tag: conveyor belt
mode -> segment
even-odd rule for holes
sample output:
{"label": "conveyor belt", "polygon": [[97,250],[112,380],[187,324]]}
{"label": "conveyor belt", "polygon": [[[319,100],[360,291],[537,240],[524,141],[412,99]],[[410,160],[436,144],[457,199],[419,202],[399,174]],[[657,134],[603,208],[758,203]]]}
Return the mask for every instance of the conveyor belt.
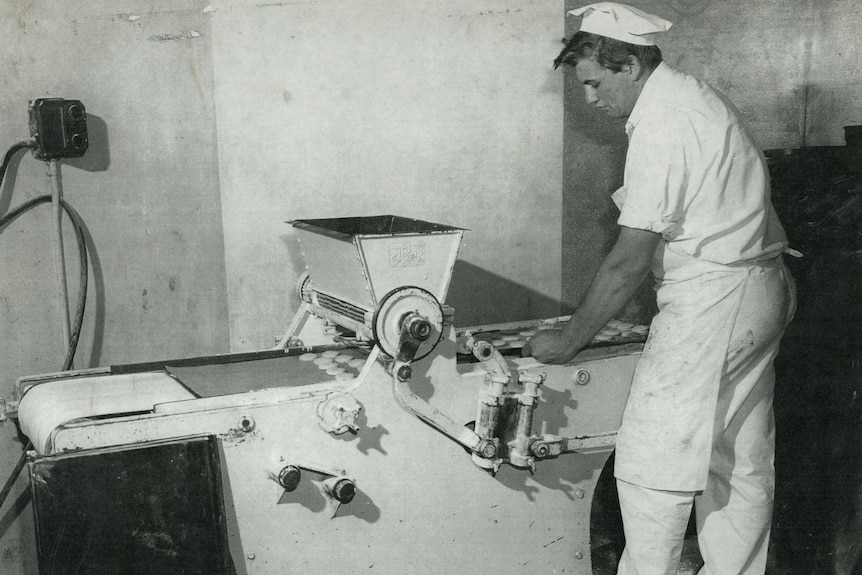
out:
{"label": "conveyor belt", "polygon": [[[310,351],[300,355],[284,355],[259,359],[249,359],[240,362],[216,363],[197,365],[168,364],[164,367],[171,375],[198,397],[211,397],[281,387],[292,387],[316,384],[347,376],[351,378],[357,376],[368,354],[364,350],[356,348],[336,349],[313,354],[315,358],[310,358]],[[340,362],[320,363],[318,358],[323,359],[328,356]],[[330,366],[334,363],[338,366],[339,372]],[[351,365],[352,360],[359,360]]]}

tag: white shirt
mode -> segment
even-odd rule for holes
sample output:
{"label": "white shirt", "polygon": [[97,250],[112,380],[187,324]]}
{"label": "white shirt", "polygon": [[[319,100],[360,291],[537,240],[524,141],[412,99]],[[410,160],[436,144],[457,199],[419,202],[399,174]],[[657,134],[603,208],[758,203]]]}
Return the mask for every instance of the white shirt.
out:
{"label": "white shirt", "polygon": [[622,211],[617,223],[624,226],[660,233],[665,241],[658,251],[654,273],[660,279],[686,279],[697,275],[710,264],[743,265],[776,257],[787,248],[787,239],[771,203],[768,169],[763,154],[732,104],[707,85],[662,63],[653,72],[645,84],[626,125],[629,141],[623,185],[612,197]]}
{"label": "white shirt", "polygon": [[[718,440],[735,437],[728,423],[746,420],[744,428],[758,431],[746,440],[763,460],[757,469],[771,469],[769,426],[771,416],[772,362],[783,329],[792,314],[792,292],[779,255],[787,248],[786,236],[771,205],[768,173],[764,157],[731,104],[704,83],[661,64],[648,79],[628,120],[629,145],[623,187],[613,195],[621,206],[620,225],[662,234],[653,270],[660,283],[657,293],[658,313],[651,323],[650,333],[636,370],[616,444],[616,478],[657,490],[696,491],[705,489]],[[740,402],[754,391],[764,394],[763,409],[748,418]],[[766,470],[758,480],[769,483]]]}

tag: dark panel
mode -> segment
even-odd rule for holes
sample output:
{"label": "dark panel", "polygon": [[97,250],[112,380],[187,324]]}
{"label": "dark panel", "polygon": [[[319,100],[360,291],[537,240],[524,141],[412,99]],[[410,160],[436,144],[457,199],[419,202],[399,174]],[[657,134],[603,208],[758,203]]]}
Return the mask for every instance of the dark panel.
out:
{"label": "dark panel", "polygon": [[802,258],[785,257],[798,285],[798,311],[785,335],[776,365],[777,377],[775,400],[777,444],[776,459],[777,484],[770,567],[770,573],[785,575],[833,574],[858,575],[862,572],[862,406],[862,330],[862,256],[862,147],[844,146],[767,151],[773,188],[773,201],[787,231],[791,246],[804,254]]}
{"label": "dark panel", "polygon": [[218,450],[214,438],[197,438],[179,442],[163,443],[130,449],[97,450],[70,455],[32,458],[29,463],[36,526],[40,574],[57,575],[167,574],[202,575],[231,574],[223,507]]}

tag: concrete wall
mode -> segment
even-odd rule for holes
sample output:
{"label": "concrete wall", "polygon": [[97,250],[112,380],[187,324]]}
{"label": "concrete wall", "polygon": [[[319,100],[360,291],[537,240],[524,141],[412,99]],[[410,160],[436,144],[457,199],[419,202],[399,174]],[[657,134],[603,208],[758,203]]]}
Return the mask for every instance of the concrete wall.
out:
{"label": "concrete wall", "polygon": [[448,0],[406,4],[390,0],[271,3],[251,1],[214,3],[213,29],[222,195],[232,348],[239,350],[269,345],[298,307],[294,286],[304,267],[288,219],[394,214],[468,228],[449,296],[459,325],[557,314],[559,294],[562,78],[551,71],[551,56],[562,33],[561,7],[558,3],[493,0],[479,4]]}
{"label": "concrete wall", "polygon": [[[209,21],[200,2],[91,1],[74,3],[42,1],[0,3],[0,71],[0,154],[16,141],[29,139],[28,100],[43,97],[79,98],[87,108],[90,148],[84,157],[61,162],[59,167],[65,199],[79,212],[87,227],[91,261],[89,295],[76,368],[228,351],[227,310],[213,99]],[[17,377],[60,370],[64,359],[51,240],[50,208],[41,206],[0,231],[0,398],[8,396]],[[0,512],[0,569],[4,574],[35,573],[31,512],[23,478]],[[0,193],[0,214],[51,190],[44,163],[25,151],[15,156]],[[0,481],[4,484],[22,448],[11,420],[0,424]],[[73,313],[78,289],[78,256],[68,222],[64,222]]]}
{"label": "concrete wall", "polygon": [[859,39],[859,31],[862,26],[862,3],[837,0],[829,0],[825,2],[811,2],[803,25],[797,24],[806,46],[803,52],[806,56],[803,80],[805,105],[803,146],[831,146],[844,144],[843,127],[847,125],[862,125],[862,72],[859,65],[862,54],[862,43]]}

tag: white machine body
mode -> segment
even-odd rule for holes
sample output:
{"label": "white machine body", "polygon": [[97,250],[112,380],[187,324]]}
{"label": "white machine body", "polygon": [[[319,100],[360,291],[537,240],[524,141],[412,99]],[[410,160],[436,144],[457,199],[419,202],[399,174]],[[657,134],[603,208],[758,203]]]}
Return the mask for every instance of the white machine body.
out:
{"label": "white machine body", "polygon": [[[310,274],[298,286],[303,304],[276,350],[33,376],[18,381],[17,415],[22,431],[32,440],[31,482],[52,481],[49,470],[59,462],[108,451],[132,451],[188,438],[210,438],[219,460],[214,487],[221,495],[224,541],[233,571],[241,575],[281,575],[285,573],[497,573],[502,574],[593,573],[590,533],[592,497],[612,450],[644,334],[587,349],[568,365],[551,366],[513,354],[530,332],[553,327],[562,317],[455,329],[452,309],[443,306],[463,229],[390,217],[294,222]],[[395,231],[380,232],[387,218]],[[329,302],[346,302],[343,313]]]}

